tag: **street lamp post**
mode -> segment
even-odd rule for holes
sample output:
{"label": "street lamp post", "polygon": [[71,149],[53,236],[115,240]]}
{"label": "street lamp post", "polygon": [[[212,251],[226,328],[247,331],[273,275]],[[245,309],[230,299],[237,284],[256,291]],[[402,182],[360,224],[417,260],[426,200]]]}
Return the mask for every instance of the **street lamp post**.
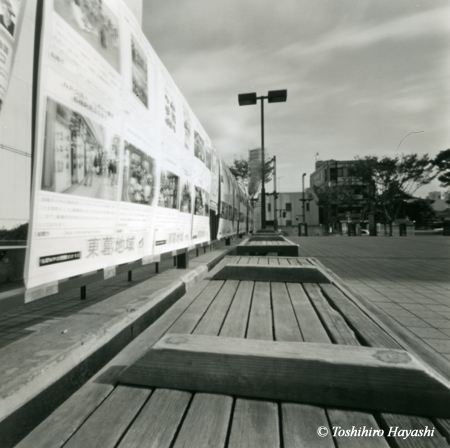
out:
{"label": "street lamp post", "polygon": [[268,103],[285,102],[287,98],[287,90],[278,90],[274,91],[269,91],[267,96],[260,96],[258,97],[256,93],[247,93],[238,95],[239,106],[253,105],[257,104],[257,100],[261,100],[261,147],[262,169],[261,167],[262,175],[261,200],[261,228],[266,229],[266,211],[265,188],[265,165],[264,142],[264,99],[268,99]]}
{"label": "street lamp post", "polygon": [[302,178],[302,205],[303,218],[302,220],[304,224],[305,222],[305,201],[304,184],[304,179],[306,175],[306,173],[303,173]]}

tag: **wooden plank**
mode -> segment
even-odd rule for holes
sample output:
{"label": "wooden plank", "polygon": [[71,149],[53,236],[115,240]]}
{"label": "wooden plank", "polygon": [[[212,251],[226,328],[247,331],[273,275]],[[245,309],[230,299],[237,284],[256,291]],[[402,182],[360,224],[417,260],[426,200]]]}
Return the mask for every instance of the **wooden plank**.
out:
{"label": "wooden plank", "polygon": [[284,258],[280,258],[282,257],[278,258],[279,264],[283,266],[288,266],[290,265],[288,259]]}
{"label": "wooden plank", "polygon": [[391,337],[381,328],[366,314],[343,294],[336,286],[329,284],[331,285],[321,285],[321,288],[332,303],[339,309],[359,335],[369,346],[385,348],[403,349],[404,348]]}
{"label": "wooden plank", "polygon": [[48,446],[50,440],[52,448],[60,448],[84,422],[101,403],[113,390],[113,386],[107,384],[89,383],[77,391],[69,400],[65,402],[15,447],[20,448],[29,448],[44,447]]}
{"label": "wooden plank", "polygon": [[352,411],[345,411],[334,409],[328,409],[327,412],[330,420],[331,428],[328,429],[339,434],[339,431],[354,430],[353,435],[346,436],[344,432],[342,436],[336,436],[335,439],[339,448],[361,448],[362,446],[365,448],[389,448],[389,445],[383,435],[379,436],[358,436],[357,430],[363,431],[363,429],[372,430],[381,430],[373,416],[367,413]]}
{"label": "wooden plank", "polygon": [[246,332],[248,318],[254,284],[253,282],[243,281],[240,283],[220,333],[221,336],[228,337],[244,337]]}
{"label": "wooden plank", "polygon": [[315,448],[335,448],[330,432],[325,436],[321,438],[318,434],[318,428],[323,427],[329,428],[329,424],[324,409],[316,406],[306,405],[291,403],[281,403],[282,421],[282,429],[284,448],[314,447]]}
{"label": "wooden plank", "polygon": [[[280,341],[288,341],[297,342],[303,340],[299,327],[285,283],[271,282],[271,290],[275,336],[275,340]],[[255,285],[259,285],[258,281]]]}
{"label": "wooden plank", "polygon": [[355,408],[446,417],[450,417],[450,390],[448,381],[441,378],[405,351],[352,346],[308,343],[275,342],[218,337],[170,334],[165,336],[121,376],[121,382],[139,385],[171,388],[252,397]]}
{"label": "wooden plank", "polygon": [[114,448],[129,425],[138,413],[152,392],[150,389],[146,389],[130,387],[118,386],[114,391],[68,441],[64,448],[84,447],[95,448]]}
{"label": "wooden plank", "polygon": [[[397,448],[448,448],[449,445],[443,436],[438,431],[432,421],[426,418],[400,415],[387,413],[383,413],[380,420],[384,423],[386,430],[385,432],[389,439],[394,440]],[[399,431],[410,431],[410,436],[405,437],[408,433]],[[423,431],[421,436],[418,431]],[[415,437],[413,431],[417,431]]]}
{"label": "wooden plank", "polygon": [[[225,446],[228,428],[233,401],[232,397],[222,395],[200,394],[196,394],[191,404],[187,415],[183,423],[173,448],[194,448],[203,447],[220,448]],[[147,447],[147,444],[141,445]]]}
{"label": "wooden plank", "polygon": [[228,280],[223,286],[215,298],[213,302],[201,319],[194,331],[195,334],[211,335],[214,336],[218,335],[222,326],[230,306],[238,287],[239,282],[234,280]]}
{"label": "wooden plank", "polygon": [[277,258],[268,258],[269,266],[279,266],[279,262],[278,262]]}
{"label": "wooden plank", "polygon": [[439,418],[434,420],[436,424],[436,426],[439,430],[446,438],[448,440],[450,440],[450,420],[448,419],[441,419]]}
{"label": "wooden plank", "polygon": [[332,343],[308,297],[300,284],[287,283],[287,287],[293,308],[298,321],[303,340],[306,342],[327,343]]}
{"label": "wooden plank", "polygon": [[254,288],[247,332],[247,339],[264,340],[272,341],[273,337],[272,324],[272,318],[270,294],[270,283],[255,282]]}
{"label": "wooden plank", "polygon": [[270,260],[274,260],[273,258],[259,257],[258,266],[240,265],[233,263],[229,263],[211,277],[214,280],[240,280],[263,281],[289,282],[298,283],[330,283],[329,279],[318,269],[312,266],[289,266],[269,265]]}
{"label": "wooden plank", "polygon": [[251,266],[255,266],[259,264],[259,257],[258,257],[252,256],[254,257],[250,257],[248,265]]}
{"label": "wooden plank", "polygon": [[242,399],[238,398],[236,401],[228,448],[248,448],[252,447],[265,448],[280,448],[278,414],[278,408],[276,404],[271,402]]}
{"label": "wooden plank", "polygon": [[358,340],[353,332],[349,327],[342,316],[332,308],[321,293],[319,286],[312,284],[304,284],[303,286],[305,289],[322,321],[325,325],[334,343],[357,346],[360,345]]}
{"label": "wooden plank", "polygon": [[208,284],[208,285],[176,322],[170,327],[170,332],[175,333],[191,333],[223,285],[224,281],[215,281]]}
{"label": "wooden plank", "polygon": [[118,448],[170,448],[176,433],[191,398],[191,394],[186,392],[161,389],[157,389],[153,394],[125,435]]}
{"label": "wooden plank", "polygon": [[238,261],[237,260],[237,264],[241,265],[245,265],[248,264],[250,257],[246,256],[248,257],[240,257]]}

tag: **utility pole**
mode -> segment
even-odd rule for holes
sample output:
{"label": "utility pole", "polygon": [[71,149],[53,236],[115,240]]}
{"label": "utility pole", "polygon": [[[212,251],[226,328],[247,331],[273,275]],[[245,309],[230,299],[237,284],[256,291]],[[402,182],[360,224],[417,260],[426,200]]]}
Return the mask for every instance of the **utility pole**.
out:
{"label": "utility pole", "polygon": [[276,232],[277,230],[278,223],[277,220],[277,200],[276,181],[276,156],[273,156],[273,164],[274,170],[273,168],[274,190],[273,194],[274,196],[274,228]]}

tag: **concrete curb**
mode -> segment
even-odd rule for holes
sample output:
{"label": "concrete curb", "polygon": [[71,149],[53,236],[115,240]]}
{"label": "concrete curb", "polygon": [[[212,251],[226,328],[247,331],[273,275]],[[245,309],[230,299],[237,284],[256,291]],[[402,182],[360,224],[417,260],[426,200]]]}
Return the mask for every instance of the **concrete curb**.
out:
{"label": "concrete curb", "polygon": [[190,267],[185,270],[171,269],[69,317],[41,329],[31,336],[8,345],[0,351],[2,362],[0,368],[0,443],[1,447],[12,446],[63,402],[179,299],[206,275],[208,271],[227,255],[233,247],[228,247],[200,255],[190,263]]}

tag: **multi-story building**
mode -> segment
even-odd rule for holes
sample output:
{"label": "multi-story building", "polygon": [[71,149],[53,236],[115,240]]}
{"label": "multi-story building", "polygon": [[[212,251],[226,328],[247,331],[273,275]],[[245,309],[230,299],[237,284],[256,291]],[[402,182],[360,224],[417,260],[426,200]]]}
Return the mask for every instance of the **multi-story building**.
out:
{"label": "multi-story building", "polygon": [[368,186],[363,183],[360,178],[356,176],[354,170],[356,161],[346,161],[328,160],[326,161],[316,161],[315,170],[310,176],[310,186],[320,188],[326,197],[326,204],[322,204],[319,208],[319,223],[334,227],[335,230],[341,230],[342,223],[354,222],[363,223],[368,220],[369,207],[368,198]]}

